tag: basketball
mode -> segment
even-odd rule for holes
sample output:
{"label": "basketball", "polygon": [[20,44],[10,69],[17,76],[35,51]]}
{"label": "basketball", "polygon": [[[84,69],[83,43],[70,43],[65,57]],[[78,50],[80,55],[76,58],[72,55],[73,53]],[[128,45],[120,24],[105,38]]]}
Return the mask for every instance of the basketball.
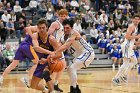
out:
{"label": "basketball", "polygon": [[62,70],[63,68],[63,62],[60,60],[54,60],[53,63],[49,62],[48,65],[50,71],[53,72],[58,72]]}

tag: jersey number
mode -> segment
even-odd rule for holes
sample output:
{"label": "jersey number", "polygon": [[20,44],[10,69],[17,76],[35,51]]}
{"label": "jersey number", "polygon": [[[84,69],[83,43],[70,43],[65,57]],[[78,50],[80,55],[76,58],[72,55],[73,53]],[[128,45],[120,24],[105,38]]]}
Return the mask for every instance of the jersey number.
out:
{"label": "jersey number", "polygon": [[73,54],[74,54],[75,50],[74,48],[70,47],[70,53]]}

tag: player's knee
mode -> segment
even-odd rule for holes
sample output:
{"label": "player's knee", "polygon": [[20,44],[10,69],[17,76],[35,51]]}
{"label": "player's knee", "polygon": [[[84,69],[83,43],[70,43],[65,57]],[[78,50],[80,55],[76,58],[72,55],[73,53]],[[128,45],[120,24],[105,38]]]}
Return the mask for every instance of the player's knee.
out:
{"label": "player's knee", "polygon": [[32,84],[31,83],[30,88],[35,89],[37,88],[37,86]]}
{"label": "player's knee", "polygon": [[49,71],[43,71],[42,76],[42,78],[44,78],[46,82],[50,81],[51,80],[50,73]]}

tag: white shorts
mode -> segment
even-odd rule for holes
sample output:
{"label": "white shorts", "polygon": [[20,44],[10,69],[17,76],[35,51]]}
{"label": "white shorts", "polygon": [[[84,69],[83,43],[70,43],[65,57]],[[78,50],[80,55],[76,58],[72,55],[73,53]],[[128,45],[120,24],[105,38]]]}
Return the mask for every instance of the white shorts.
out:
{"label": "white shorts", "polygon": [[[82,69],[83,66],[84,68],[88,67],[91,62],[93,62],[94,58],[95,58],[95,54],[94,51],[92,52],[86,52],[82,54],[78,57],[73,59],[72,63],[73,61],[74,65],[75,63],[79,63],[79,65]],[[80,66],[80,64],[81,64],[81,65]]]}
{"label": "white shorts", "polygon": [[133,45],[125,43],[122,43],[121,47],[122,51],[122,56],[128,58],[132,58],[130,57],[135,56],[134,50],[133,49]]}

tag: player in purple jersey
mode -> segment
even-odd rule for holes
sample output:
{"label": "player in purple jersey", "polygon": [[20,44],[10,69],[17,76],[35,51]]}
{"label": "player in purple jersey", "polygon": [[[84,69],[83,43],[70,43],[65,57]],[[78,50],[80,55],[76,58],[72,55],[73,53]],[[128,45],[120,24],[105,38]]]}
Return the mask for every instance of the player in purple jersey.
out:
{"label": "player in purple jersey", "polygon": [[[43,48],[39,46],[38,38],[34,35],[32,37],[28,36],[26,38],[20,45],[16,52],[13,62],[6,68],[2,75],[1,77],[0,75],[0,84],[1,86],[3,82],[3,78],[13,69],[19,64],[19,61],[21,61],[26,58],[28,58],[32,60],[34,64],[33,68],[35,69],[37,67],[39,59],[37,54],[36,52],[47,54],[51,54],[52,52]],[[47,24],[45,23],[45,26],[46,27],[40,27],[40,25],[44,24],[44,23],[39,22],[42,20],[43,20],[45,19],[40,19],[38,23],[38,27],[40,31],[41,32],[38,32],[42,40],[42,42],[46,42],[47,38],[48,37],[44,36],[43,37],[40,35],[45,33],[43,32],[45,28],[45,32],[47,28],[46,26]],[[38,37],[38,34],[37,35]]]}

